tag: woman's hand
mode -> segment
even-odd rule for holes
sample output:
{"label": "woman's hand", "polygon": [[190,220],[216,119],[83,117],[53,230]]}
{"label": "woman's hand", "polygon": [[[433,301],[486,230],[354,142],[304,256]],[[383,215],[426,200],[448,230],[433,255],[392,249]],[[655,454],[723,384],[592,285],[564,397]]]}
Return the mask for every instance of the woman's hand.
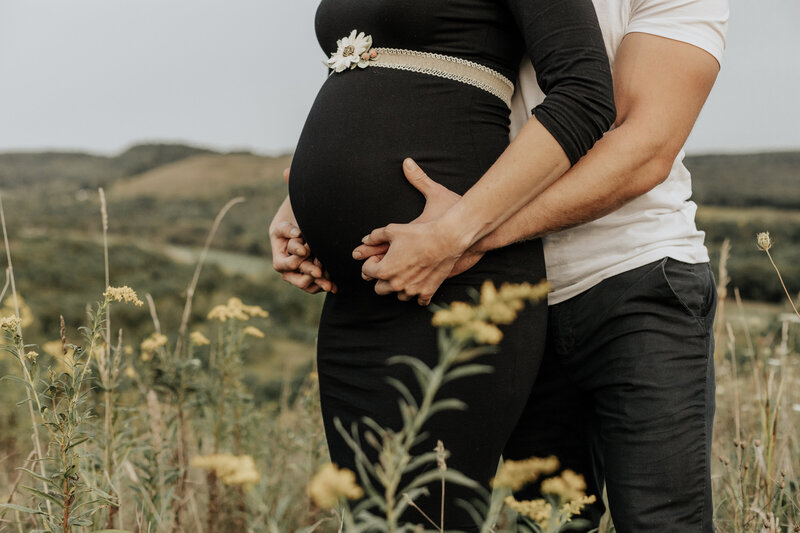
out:
{"label": "woman's hand", "polygon": [[[272,220],[269,230],[269,234],[273,259],[273,268],[280,273],[283,280],[300,289],[311,294],[321,291],[332,292],[338,291],[336,285],[331,281],[318,260],[312,256],[309,248],[303,239],[290,205],[288,196]],[[284,177],[288,180],[288,168],[284,173]]]}

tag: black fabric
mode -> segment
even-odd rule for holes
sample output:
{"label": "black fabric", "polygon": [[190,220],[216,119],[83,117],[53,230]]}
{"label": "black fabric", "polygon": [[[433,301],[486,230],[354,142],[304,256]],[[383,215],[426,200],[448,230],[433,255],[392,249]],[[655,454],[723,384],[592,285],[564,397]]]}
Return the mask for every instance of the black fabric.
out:
{"label": "black fabric", "polygon": [[[458,193],[465,193],[495,161],[508,144],[509,112],[502,100],[476,87],[434,76],[382,68],[368,68],[335,73],[326,80],[310,112],[295,153],[289,186],[292,206],[306,241],[339,286],[339,294],[327,296],[320,326],[318,352],[321,400],[332,461],[353,468],[353,455],[332,425],[336,417],[348,425],[367,415],[386,427],[397,427],[401,421],[395,391],[386,380],[394,376],[413,388],[413,379],[403,368],[385,365],[388,358],[398,354],[414,355],[432,366],[438,359],[438,347],[429,309],[374,294],[373,285],[360,279],[360,264],[350,254],[367,232],[392,222],[409,222],[420,214],[424,198],[405,180],[401,165],[404,157],[412,157],[436,180]],[[596,18],[589,0],[492,1],[488,0],[417,0],[400,2],[384,0],[323,0],[317,14],[317,34],[325,52],[336,50],[336,41],[356,29],[372,35],[374,46],[434,52],[476,61],[515,79],[521,56],[526,48],[552,97],[535,111],[574,161],[605,131],[613,117],[611,81]],[[530,308],[507,332],[499,353],[484,361],[495,368],[492,374],[451,384],[442,394],[458,397],[468,405],[468,411],[437,416],[418,450],[429,451],[440,438],[451,451],[450,465],[486,486],[532,386],[545,340],[546,305]],[[530,241],[487,254],[473,269],[446,282],[436,295],[436,303],[464,300],[488,278],[496,282],[538,282],[545,274],[540,241]],[[447,488],[446,528],[473,531],[472,519],[454,502],[476,496],[454,487]],[[430,516],[438,516],[438,494],[435,487],[429,500],[420,503]]]}
{"label": "black fabric", "polygon": [[[600,496],[605,481],[614,525],[619,533],[683,533],[688,532],[713,533],[710,469],[712,429],[715,407],[714,392],[713,325],[717,290],[708,264],[687,264],[668,258],[607,279],[579,296],[550,307],[548,344],[537,381],[523,415],[503,454],[512,460],[535,456],[558,455],[564,467],[581,473],[587,478],[590,492]],[[604,508],[600,502],[585,514],[594,523],[583,532],[596,527]],[[523,489],[517,497],[528,499],[539,497],[536,485]]]}

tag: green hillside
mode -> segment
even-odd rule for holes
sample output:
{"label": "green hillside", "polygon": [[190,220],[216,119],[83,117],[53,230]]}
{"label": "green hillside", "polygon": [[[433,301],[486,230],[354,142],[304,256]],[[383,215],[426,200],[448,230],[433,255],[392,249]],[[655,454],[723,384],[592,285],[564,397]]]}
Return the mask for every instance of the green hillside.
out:
{"label": "green hillside", "polygon": [[[42,319],[41,332],[51,331],[60,312],[77,321],[83,313],[81,306],[101,287],[100,208],[97,187],[104,186],[108,202],[109,229],[112,240],[112,280],[129,282],[163,300],[170,313],[178,309],[193,263],[217,212],[230,199],[240,195],[247,200],[230,211],[216,237],[212,262],[201,282],[206,293],[218,299],[235,294],[252,294],[259,304],[273,311],[273,319],[290,337],[303,342],[313,338],[315,312],[319,310],[321,297],[309,297],[287,285],[272,271],[267,226],[287,190],[281,172],[290,162],[290,156],[267,157],[246,153],[220,153],[188,146],[147,144],[136,146],[110,157],[76,153],[0,153],[0,183],[19,281]],[[720,244],[724,238],[732,239],[731,277],[746,298],[780,302],[782,292],[765,257],[754,246],[756,232],[769,230],[776,239],[774,254],[790,287],[800,290],[800,152],[760,154],[693,156],[685,160],[693,175],[699,227],[707,232],[707,242],[715,258]],[[148,330],[146,313],[132,322],[137,334]]]}

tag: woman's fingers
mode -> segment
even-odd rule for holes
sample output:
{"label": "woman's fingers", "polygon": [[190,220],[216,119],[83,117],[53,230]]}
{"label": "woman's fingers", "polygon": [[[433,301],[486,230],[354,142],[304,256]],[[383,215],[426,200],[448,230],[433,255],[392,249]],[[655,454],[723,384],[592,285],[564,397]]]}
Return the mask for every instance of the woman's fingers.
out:
{"label": "woman's fingers", "polygon": [[287,246],[287,250],[290,254],[305,258],[310,254],[310,250],[303,239],[293,238],[288,241]]}
{"label": "woman's fingers", "polygon": [[297,272],[286,272],[282,274],[282,279],[288,283],[302,290],[311,294],[314,294],[320,291],[321,289],[315,282],[314,278],[311,276]]}

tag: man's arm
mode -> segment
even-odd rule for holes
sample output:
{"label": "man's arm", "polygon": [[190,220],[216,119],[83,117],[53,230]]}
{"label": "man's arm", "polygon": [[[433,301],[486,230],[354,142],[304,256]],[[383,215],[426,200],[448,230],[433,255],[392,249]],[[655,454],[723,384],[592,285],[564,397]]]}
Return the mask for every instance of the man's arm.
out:
{"label": "man's arm", "polygon": [[574,166],[562,177],[504,223],[473,246],[474,251],[485,251],[504,246],[523,239],[540,236],[600,218],[653,188],[666,179],[677,155],[683,146],[715,82],[720,67],[714,57],[700,48],[678,41],[643,33],[631,33],[625,37],[618,50],[614,68],[614,86],[617,111],[616,128],[608,133]]}

